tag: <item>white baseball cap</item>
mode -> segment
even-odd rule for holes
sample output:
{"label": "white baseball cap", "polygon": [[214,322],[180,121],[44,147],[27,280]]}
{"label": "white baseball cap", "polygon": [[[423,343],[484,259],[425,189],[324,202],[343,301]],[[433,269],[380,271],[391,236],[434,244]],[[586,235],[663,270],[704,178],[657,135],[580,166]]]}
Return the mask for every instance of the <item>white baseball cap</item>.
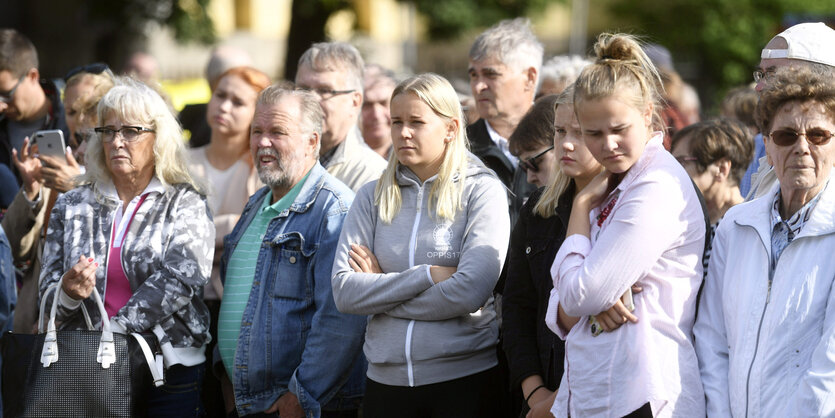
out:
{"label": "white baseball cap", "polygon": [[823,23],[817,22],[815,23],[803,23],[792,26],[776,36],[784,39],[789,47],[785,49],[762,49],[761,58],[766,59],[787,58],[823,64],[835,67],[835,30]]}

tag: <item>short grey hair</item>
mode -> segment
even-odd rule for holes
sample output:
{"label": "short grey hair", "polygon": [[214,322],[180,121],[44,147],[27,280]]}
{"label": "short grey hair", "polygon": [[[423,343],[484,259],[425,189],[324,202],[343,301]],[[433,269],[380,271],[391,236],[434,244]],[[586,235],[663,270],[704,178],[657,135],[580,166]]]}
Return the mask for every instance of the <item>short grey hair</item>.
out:
{"label": "short grey hair", "polygon": [[353,46],[347,43],[341,42],[323,42],[313,44],[310,48],[306,50],[299,60],[297,67],[308,66],[315,71],[336,71],[341,70],[346,73],[346,80],[349,87],[361,92],[363,91],[363,74],[365,63],[359,51]]}
{"label": "short grey hair", "polygon": [[577,78],[582,70],[592,62],[582,57],[575,55],[560,55],[553,57],[544,63],[542,67],[540,79],[540,84],[546,80],[551,80],[557,83],[562,83],[567,86],[573,83]]}
{"label": "short grey hair", "polygon": [[502,21],[480,34],[473,43],[469,53],[469,60],[478,61],[490,57],[494,57],[500,60],[504,65],[521,70],[525,68],[534,67],[538,75],[542,64],[544,48],[532,31],[529,19],[524,18],[518,18]]}
{"label": "short grey hair", "polygon": [[303,134],[308,135],[316,132],[319,138],[314,154],[318,155],[321,147],[321,139],[324,122],[324,113],[319,103],[318,97],[311,92],[303,90],[296,90],[290,89],[284,84],[274,84],[263,90],[259,95],[255,106],[272,106],[276,105],[281,101],[287,98],[294,98],[298,99],[300,110],[300,118],[299,125]]}

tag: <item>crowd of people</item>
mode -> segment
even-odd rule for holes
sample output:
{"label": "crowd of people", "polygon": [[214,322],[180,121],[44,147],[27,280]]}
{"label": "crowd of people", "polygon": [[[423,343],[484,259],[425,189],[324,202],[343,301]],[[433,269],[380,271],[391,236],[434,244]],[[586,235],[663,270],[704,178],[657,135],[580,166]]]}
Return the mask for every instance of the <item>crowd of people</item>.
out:
{"label": "crowd of people", "polygon": [[[700,121],[695,92],[675,73],[668,50],[624,34],[600,34],[591,57],[559,56],[543,62],[543,47],[524,18],[498,22],[476,38],[468,54],[469,92],[458,91],[445,77],[430,72],[402,77],[379,65],[365,63],[357,48],[344,42],[316,42],[301,56],[295,80],[275,81],[254,67],[245,51],[216,47],[205,72],[213,94],[207,104],[174,111],[155,82],[113,73],[105,64],[90,64],[69,70],[62,89],[40,77],[36,47],[19,31],[0,28],[0,205],[4,209],[0,237],[0,328],[26,334],[43,329],[42,307],[56,301],[59,329],[86,329],[107,323],[114,332],[152,334],[164,362],[165,384],[149,389],[147,416],[276,417],[662,417],[835,416],[835,267],[825,251],[835,238],[835,189],[828,188],[835,159],[835,31],[822,23],[801,23],[779,33],[764,48],[752,84],[731,90],[722,104],[722,117]],[[59,132],[67,147],[63,156],[46,155],[41,131]],[[105,311],[100,311],[91,295],[101,295]]]}

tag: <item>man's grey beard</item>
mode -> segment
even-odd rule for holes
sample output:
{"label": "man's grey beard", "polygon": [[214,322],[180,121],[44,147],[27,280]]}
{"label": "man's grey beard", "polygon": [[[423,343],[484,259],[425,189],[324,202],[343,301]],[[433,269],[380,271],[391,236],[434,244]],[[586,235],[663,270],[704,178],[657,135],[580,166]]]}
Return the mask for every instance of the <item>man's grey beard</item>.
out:
{"label": "man's grey beard", "polygon": [[[301,162],[291,161],[290,164],[286,164],[289,158],[283,158],[276,150],[269,148],[259,149],[256,155],[256,166],[259,178],[263,183],[272,189],[277,188],[286,188],[288,189],[294,185],[289,183],[294,179],[291,178],[296,164]],[[266,169],[261,166],[259,160],[262,155],[274,156],[277,168],[272,169]]]}

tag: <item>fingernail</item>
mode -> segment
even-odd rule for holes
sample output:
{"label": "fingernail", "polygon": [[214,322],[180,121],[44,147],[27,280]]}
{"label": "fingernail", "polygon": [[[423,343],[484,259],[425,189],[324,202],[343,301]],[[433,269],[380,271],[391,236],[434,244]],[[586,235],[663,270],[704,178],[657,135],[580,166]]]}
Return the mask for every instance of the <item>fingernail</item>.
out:
{"label": "fingernail", "polygon": [[95,262],[97,263],[94,263],[97,268],[99,265],[99,263]]}
{"label": "fingernail", "polygon": [[93,262],[94,259],[92,258],[88,258],[88,262]]}

